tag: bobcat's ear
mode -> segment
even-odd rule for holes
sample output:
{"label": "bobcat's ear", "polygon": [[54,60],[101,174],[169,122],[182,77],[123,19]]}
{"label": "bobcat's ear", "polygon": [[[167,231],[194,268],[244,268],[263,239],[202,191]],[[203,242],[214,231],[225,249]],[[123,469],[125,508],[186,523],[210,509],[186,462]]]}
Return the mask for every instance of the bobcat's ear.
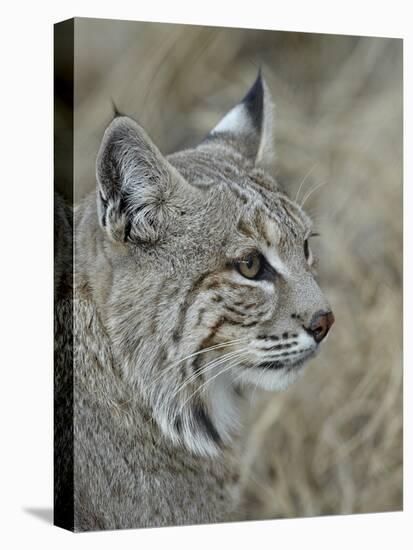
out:
{"label": "bobcat's ear", "polygon": [[163,222],[174,207],[174,198],[180,185],[182,185],[182,178],[155,146],[142,128],[131,118],[124,116],[118,116],[110,124],[105,132],[98,155],[96,167],[98,212],[101,225],[113,241],[156,242],[163,228]]}
{"label": "bobcat's ear", "polygon": [[273,127],[273,115],[274,107],[268,87],[259,71],[257,79],[242,101],[229,111],[213,129],[207,137],[207,141],[215,139],[221,139],[232,143],[238,150],[255,163],[265,166],[272,166],[275,158]]}

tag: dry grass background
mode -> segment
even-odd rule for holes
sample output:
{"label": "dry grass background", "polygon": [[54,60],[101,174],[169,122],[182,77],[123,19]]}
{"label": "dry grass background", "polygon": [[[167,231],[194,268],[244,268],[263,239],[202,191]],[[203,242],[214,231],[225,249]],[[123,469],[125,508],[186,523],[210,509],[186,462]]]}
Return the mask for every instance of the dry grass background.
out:
{"label": "dry grass background", "polygon": [[314,218],[322,237],[316,245],[320,259],[319,276],[336,314],[336,323],[321,353],[312,363],[301,380],[284,394],[264,394],[250,414],[243,471],[245,514],[248,518],[288,517],[398,510],[402,508],[402,49],[401,40],[384,39],[79,19],[76,23],[75,199],[94,188],[94,163],[103,129],[111,118],[111,97],[120,110],[137,118],[165,154],[198,141],[248,89],[260,64],[277,105],[277,145],[280,179],[290,188],[293,198],[304,179],[300,194],[301,201],[316,184],[324,184],[307,199],[306,209]]}

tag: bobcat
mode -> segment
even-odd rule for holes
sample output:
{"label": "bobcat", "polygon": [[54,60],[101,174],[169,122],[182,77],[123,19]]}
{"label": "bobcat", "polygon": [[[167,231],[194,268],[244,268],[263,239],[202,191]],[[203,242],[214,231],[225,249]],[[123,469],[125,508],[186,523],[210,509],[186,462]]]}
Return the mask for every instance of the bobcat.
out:
{"label": "bobcat", "polygon": [[306,361],[315,354],[335,319],[314,277],[313,258],[309,243],[313,226],[308,216],[280,187],[273,174],[273,106],[268,88],[260,73],[244,99],[233,108],[198,146],[164,157],[141,127],[132,118],[116,115],[105,131],[96,163],[97,190],[75,208],[74,349],[74,527],[76,531],[217,522],[235,519],[238,505],[238,464],[241,405],[255,385],[268,390],[282,390],[298,378]]}

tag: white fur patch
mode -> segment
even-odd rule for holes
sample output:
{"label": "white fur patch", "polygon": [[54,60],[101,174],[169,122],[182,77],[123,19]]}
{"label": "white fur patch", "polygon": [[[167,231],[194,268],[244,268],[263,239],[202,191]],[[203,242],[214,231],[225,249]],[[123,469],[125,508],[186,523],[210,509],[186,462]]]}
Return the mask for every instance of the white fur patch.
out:
{"label": "white fur patch", "polygon": [[266,259],[276,272],[286,278],[291,275],[289,270],[281,259],[277,252],[274,248],[266,247],[264,256],[265,255]]}
{"label": "white fur patch", "polygon": [[211,133],[213,134],[216,133],[229,132],[237,134],[247,134],[254,131],[248,111],[246,107],[241,103],[236,106],[226,114],[222,120],[215,126]]}
{"label": "white fur patch", "polygon": [[290,370],[284,369],[275,370],[269,369],[268,370],[264,369],[253,368],[246,370],[242,373],[242,379],[245,383],[253,385],[268,391],[283,391],[299,378],[303,371],[303,366],[299,366]]}

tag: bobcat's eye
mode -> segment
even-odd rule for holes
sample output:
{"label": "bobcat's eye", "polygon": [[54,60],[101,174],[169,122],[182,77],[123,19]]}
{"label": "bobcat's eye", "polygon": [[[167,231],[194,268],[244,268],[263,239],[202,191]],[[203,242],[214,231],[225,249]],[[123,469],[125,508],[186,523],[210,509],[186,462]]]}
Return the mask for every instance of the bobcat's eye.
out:
{"label": "bobcat's eye", "polygon": [[262,255],[257,252],[250,254],[240,261],[237,264],[238,271],[245,277],[250,279],[254,279],[261,273],[263,266],[263,259]]}

